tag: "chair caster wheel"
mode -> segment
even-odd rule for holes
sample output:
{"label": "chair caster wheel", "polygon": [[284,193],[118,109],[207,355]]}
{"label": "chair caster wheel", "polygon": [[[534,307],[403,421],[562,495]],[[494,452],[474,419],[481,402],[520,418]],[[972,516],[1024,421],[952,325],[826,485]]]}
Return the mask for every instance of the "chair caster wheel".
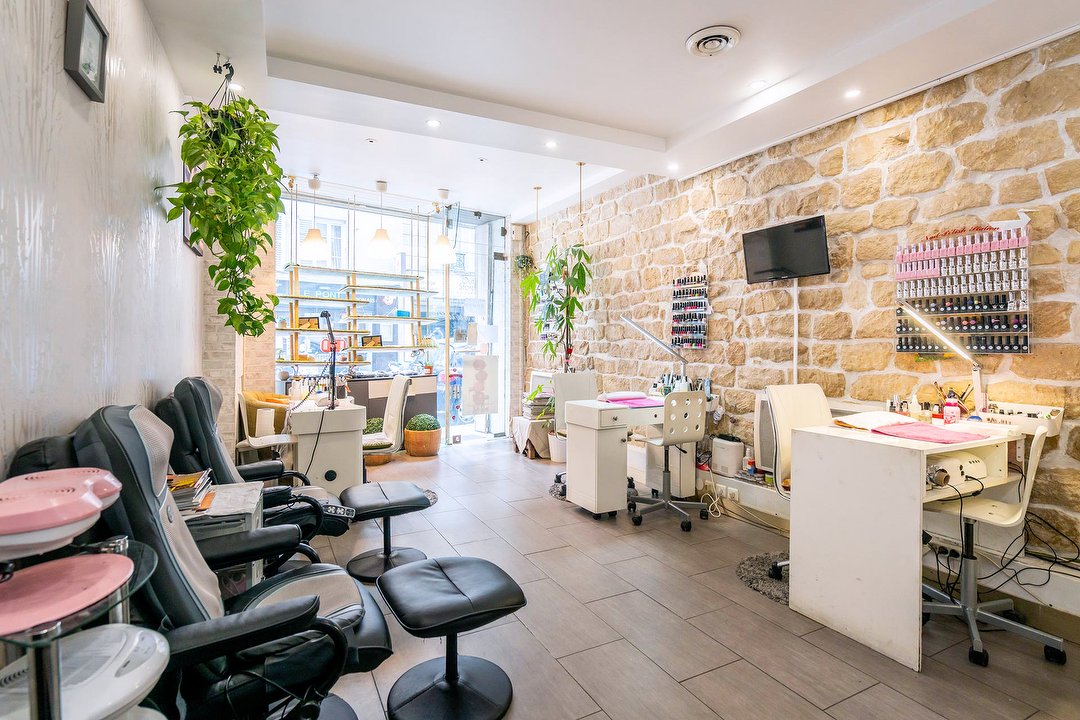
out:
{"label": "chair caster wheel", "polygon": [[980,652],[976,652],[973,648],[969,648],[968,656],[969,662],[983,667],[987,667],[989,663],[989,656],[988,651],[984,650]]}
{"label": "chair caster wheel", "polygon": [[681,530],[685,532],[691,531],[692,524],[690,520],[683,520],[680,525]]}
{"label": "chair caster wheel", "polygon": [[595,520],[597,520],[601,519],[601,514],[599,513],[594,513],[593,512],[592,517]]}
{"label": "chair caster wheel", "polygon": [[654,499],[659,497],[659,491],[656,489],[651,489],[651,495]]}
{"label": "chair caster wheel", "polygon": [[1047,661],[1060,665],[1065,665],[1067,661],[1067,656],[1065,650],[1060,650],[1051,646],[1044,646],[1044,656]]}
{"label": "chair caster wheel", "polygon": [[631,477],[627,477],[627,485],[628,489],[634,489],[635,485],[634,484],[634,479]]}
{"label": "chair caster wheel", "polygon": [[614,517],[617,515],[617,511],[610,511],[606,514],[608,514],[608,517]]}
{"label": "chair caster wheel", "polygon": [[641,515],[632,515],[631,519],[634,526],[640,526],[642,523],[642,519],[643,519]]}
{"label": "chair caster wheel", "polygon": [[632,502],[628,502],[627,507],[627,511],[633,515],[636,511],[636,503],[631,501]]}
{"label": "chair caster wheel", "polygon": [[782,568],[777,565],[776,563],[772,563],[769,568],[767,572],[768,577],[775,580],[782,580]]}
{"label": "chair caster wheel", "polygon": [[709,517],[709,511],[703,509],[699,511],[699,516],[701,520],[707,520]]}
{"label": "chair caster wheel", "polygon": [[561,484],[559,490],[559,497],[566,497],[566,486],[565,484]]}

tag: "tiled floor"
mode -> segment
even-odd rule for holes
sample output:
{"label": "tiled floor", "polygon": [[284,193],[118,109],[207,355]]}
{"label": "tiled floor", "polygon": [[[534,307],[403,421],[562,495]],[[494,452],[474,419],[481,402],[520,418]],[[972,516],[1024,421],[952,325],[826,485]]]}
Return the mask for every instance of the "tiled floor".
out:
{"label": "tiled floor", "polygon": [[[437,492],[440,501],[429,510],[393,520],[394,545],[418,547],[430,556],[471,555],[496,562],[521,584],[530,603],[515,615],[462,637],[461,652],[489,658],[505,669],[515,685],[510,718],[617,720],[674,718],[777,719],[800,718],[938,720],[1080,720],[1080,652],[1070,648],[1073,660],[1063,668],[1045,662],[1038,645],[996,632],[984,635],[992,657],[988,669],[968,664],[966,633],[955,620],[935,619],[925,629],[924,646],[928,654],[923,673],[915,673],[745,587],[734,575],[734,566],[748,554],[786,548],[785,538],[731,519],[695,520],[692,533],[682,533],[674,516],[652,515],[636,528],[625,515],[594,521],[590,514],[548,496],[556,465],[515,455],[509,440],[490,440],[444,448],[436,459],[401,458],[368,472],[372,481],[408,480]],[[383,717],[386,695],[396,678],[414,664],[443,654],[442,641],[413,639],[389,616],[395,654],[372,673],[346,676],[335,690],[365,719]],[[357,524],[344,536],[320,544],[324,560],[345,564],[352,555],[381,545],[380,530],[371,522]]]}

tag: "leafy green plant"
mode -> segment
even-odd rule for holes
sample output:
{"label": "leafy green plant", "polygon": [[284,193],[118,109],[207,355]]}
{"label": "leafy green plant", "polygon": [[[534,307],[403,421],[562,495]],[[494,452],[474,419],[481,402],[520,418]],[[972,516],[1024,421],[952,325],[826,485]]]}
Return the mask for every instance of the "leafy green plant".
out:
{"label": "leafy green plant", "polygon": [[563,371],[568,373],[573,352],[573,335],[575,319],[582,308],[580,297],[585,294],[592,275],[591,266],[592,258],[586,251],[584,245],[579,243],[561,250],[555,245],[548,252],[543,265],[531,272],[522,279],[521,286],[523,295],[528,304],[537,331],[544,340],[543,353],[554,361],[561,361]]}
{"label": "leafy green plant", "polygon": [[281,191],[282,170],[277,163],[277,125],[270,122],[267,114],[251,100],[230,96],[219,108],[200,102],[189,102],[178,112],[185,120],[180,130],[182,163],[191,170],[191,178],[176,184],[167,220],[175,220],[189,212],[191,231],[188,240],[193,246],[202,241],[217,260],[208,267],[208,274],[217,289],[225,294],[218,303],[218,313],[226,316],[226,324],[239,334],[255,336],[262,334],[267,324],[273,322],[277,296],[259,297],[252,292],[252,271],[261,264],[259,250],[272,248],[273,239],[263,228],[282,212]]}
{"label": "leafy green plant", "polygon": [[365,426],[364,434],[373,434],[382,432],[383,428],[384,419],[380,417],[374,417],[368,419]]}
{"label": "leafy green plant", "polygon": [[419,414],[412,417],[406,424],[405,429],[412,431],[431,431],[438,430],[442,427],[439,422],[434,416],[427,414]]}
{"label": "leafy green plant", "polygon": [[534,266],[534,262],[531,256],[524,254],[515,256],[514,263],[517,270],[527,273],[533,270]]}

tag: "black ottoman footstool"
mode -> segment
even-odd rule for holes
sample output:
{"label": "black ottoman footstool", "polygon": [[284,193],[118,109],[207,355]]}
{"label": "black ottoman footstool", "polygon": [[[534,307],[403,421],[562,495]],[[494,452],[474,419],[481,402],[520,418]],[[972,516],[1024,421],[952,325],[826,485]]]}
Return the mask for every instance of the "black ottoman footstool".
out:
{"label": "black ottoman footstool", "polygon": [[415,548],[391,547],[391,517],[425,509],[431,506],[431,501],[421,488],[410,482],[391,481],[358,485],[345,489],[340,496],[341,504],[355,509],[354,521],[377,519],[382,521],[383,547],[360,554],[350,560],[346,567],[348,574],[362,582],[373,582],[386,570],[419,560],[426,559],[426,555]]}
{"label": "black ottoman footstool", "polygon": [[426,661],[408,670],[391,687],[387,700],[388,717],[392,720],[497,720],[506,714],[512,701],[512,685],[506,673],[495,664],[481,658],[457,655],[457,634],[475,629],[516,611],[527,603],[519,585],[499,567],[485,560],[467,557],[448,557],[420,561],[388,571],[378,579],[377,585],[391,611],[405,630],[414,636],[422,638],[446,637],[446,658]]}

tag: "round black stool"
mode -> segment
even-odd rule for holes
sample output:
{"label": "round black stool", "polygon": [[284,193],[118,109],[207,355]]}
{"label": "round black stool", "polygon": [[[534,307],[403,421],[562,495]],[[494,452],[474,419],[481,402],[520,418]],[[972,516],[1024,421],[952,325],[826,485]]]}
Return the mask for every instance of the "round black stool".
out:
{"label": "round black stool", "polygon": [[527,603],[520,586],[495,564],[478,558],[450,557],[418,561],[385,572],[376,582],[388,607],[406,631],[419,638],[446,637],[446,659],[433,659],[415,666],[402,675],[391,688],[387,700],[388,717],[392,720],[497,720],[505,715],[512,701],[512,684],[505,672],[495,664],[482,658],[458,655],[457,634],[475,629],[516,611]]}
{"label": "round black stool", "polygon": [[357,485],[347,489],[340,495],[341,503],[355,510],[354,521],[377,519],[381,520],[383,536],[383,547],[357,555],[348,562],[346,569],[351,576],[362,582],[373,582],[383,573],[391,568],[427,558],[423,552],[414,548],[392,547],[390,517],[418,511],[430,507],[431,501],[421,488],[410,482],[389,481]]}

